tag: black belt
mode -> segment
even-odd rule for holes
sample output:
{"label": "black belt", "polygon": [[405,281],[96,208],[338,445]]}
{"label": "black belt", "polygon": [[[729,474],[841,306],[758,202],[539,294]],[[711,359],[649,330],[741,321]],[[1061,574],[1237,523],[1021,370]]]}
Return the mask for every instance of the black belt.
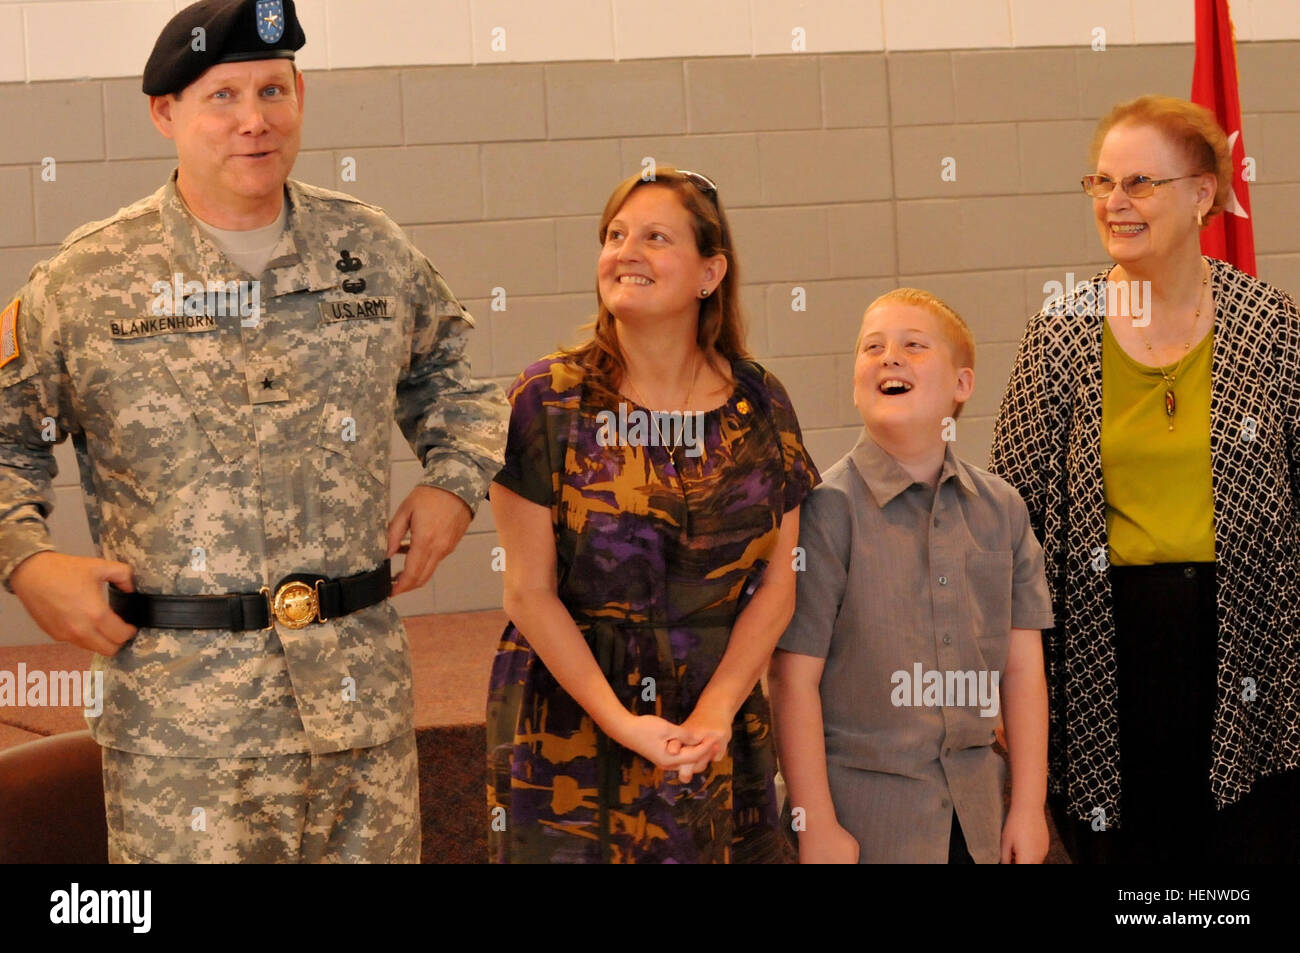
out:
{"label": "black belt", "polygon": [[168,595],[124,592],[109,584],[109,606],[127,623],[138,627],[241,630],[269,629],[273,618],[286,627],[296,629],[318,622],[324,622],[381,602],[391,594],[390,562],[386,560],[376,569],[347,577],[331,579],[315,574],[296,573],[285,577],[273,592],[265,586],[260,592],[223,595]]}

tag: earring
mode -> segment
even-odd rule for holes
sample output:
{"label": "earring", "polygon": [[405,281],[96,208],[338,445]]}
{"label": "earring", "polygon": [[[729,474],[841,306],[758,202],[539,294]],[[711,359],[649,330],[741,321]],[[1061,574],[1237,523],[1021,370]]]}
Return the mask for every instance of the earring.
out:
{"label": "earring", "polygon": [[1198,227],[1204,227],[1204,217],[1202,212],[1198,208],[1197,213],[1197,217]]}
{"label": "earring", "polygon": [[709,293],[709,289],[705,288],[701,288],[698,296],[702,299],[708,297]]}

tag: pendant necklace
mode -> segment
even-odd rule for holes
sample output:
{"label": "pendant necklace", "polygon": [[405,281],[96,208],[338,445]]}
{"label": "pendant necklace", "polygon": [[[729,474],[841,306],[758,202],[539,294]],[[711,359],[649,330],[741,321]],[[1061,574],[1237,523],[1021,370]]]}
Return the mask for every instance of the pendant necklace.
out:
{"label": "pendant necklace", "polygon": [[[630,379],[630,374],[625,374],[625,380],[632,397],[645,408],[650,417],[651,424],[659,438],[659,444],[667,449],[668,461],[664,471],[670,476],[677,477],[674,455],[680,443],[684,426],[678,428],[677,439],[671,446],[666,442],[652,410]],[[695,384],[698,377],[700,350],[696,348],[693,370],[689,386],[682,407],[689,407]],[[682,413],[690,412],[684,409]]]}
{"label": "pendant necklace", "polygon": [[[1176,410],[1176,401],[1174,391],[1174,386],[1183,363],[1190,351],[1191,343],[1190,338],[1184,345],[1184,351],[1171,374],[1162,366],[1155,366],[1165,385],[1165,410],[1168,420],[1168,431],[1174,431],[1174,417]],[[1205,289],[1209,276],[1209,267],[1207,263],[1202,282],[1201,292],[1192,324],[1189,329],[1189,335],[1193,334],[1198,323]],[[1154,351],[1141,326],[1134,325],[1149,352],[1154,360]]]}

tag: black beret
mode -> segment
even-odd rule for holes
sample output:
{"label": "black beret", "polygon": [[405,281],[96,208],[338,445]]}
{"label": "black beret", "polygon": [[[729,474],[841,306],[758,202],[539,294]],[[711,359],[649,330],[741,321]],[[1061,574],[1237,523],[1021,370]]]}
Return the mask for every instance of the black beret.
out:
{"label": "black beret", "polygon": [[163,28],[148,59],[143,75],[142,90],[147,95],[164,95],[182,90],[213,66],[224,62],[292,57],[307,42],[292,0],[202,0],[181,10]]}

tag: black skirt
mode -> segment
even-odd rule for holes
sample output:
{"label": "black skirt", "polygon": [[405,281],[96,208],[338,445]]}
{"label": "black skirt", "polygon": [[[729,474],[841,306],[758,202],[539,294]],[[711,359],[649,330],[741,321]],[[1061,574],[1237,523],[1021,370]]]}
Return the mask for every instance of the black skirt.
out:
{"label": "black skirt", "polygon": [[1076,863],[1294,863],[1300,860],[1300,770],[1259,779],[1246,797],[1217,812],[1210,790],[1211,742],[1217,694],[1217,651],[1216,580],[1214,563],[1179,563],[1110,568],[1115,626],[1121,783],[1121,827],[1095,831],[1091,823],[1070,818],[1062,804],[1052,801],[1052,814],[1068,852]]}

